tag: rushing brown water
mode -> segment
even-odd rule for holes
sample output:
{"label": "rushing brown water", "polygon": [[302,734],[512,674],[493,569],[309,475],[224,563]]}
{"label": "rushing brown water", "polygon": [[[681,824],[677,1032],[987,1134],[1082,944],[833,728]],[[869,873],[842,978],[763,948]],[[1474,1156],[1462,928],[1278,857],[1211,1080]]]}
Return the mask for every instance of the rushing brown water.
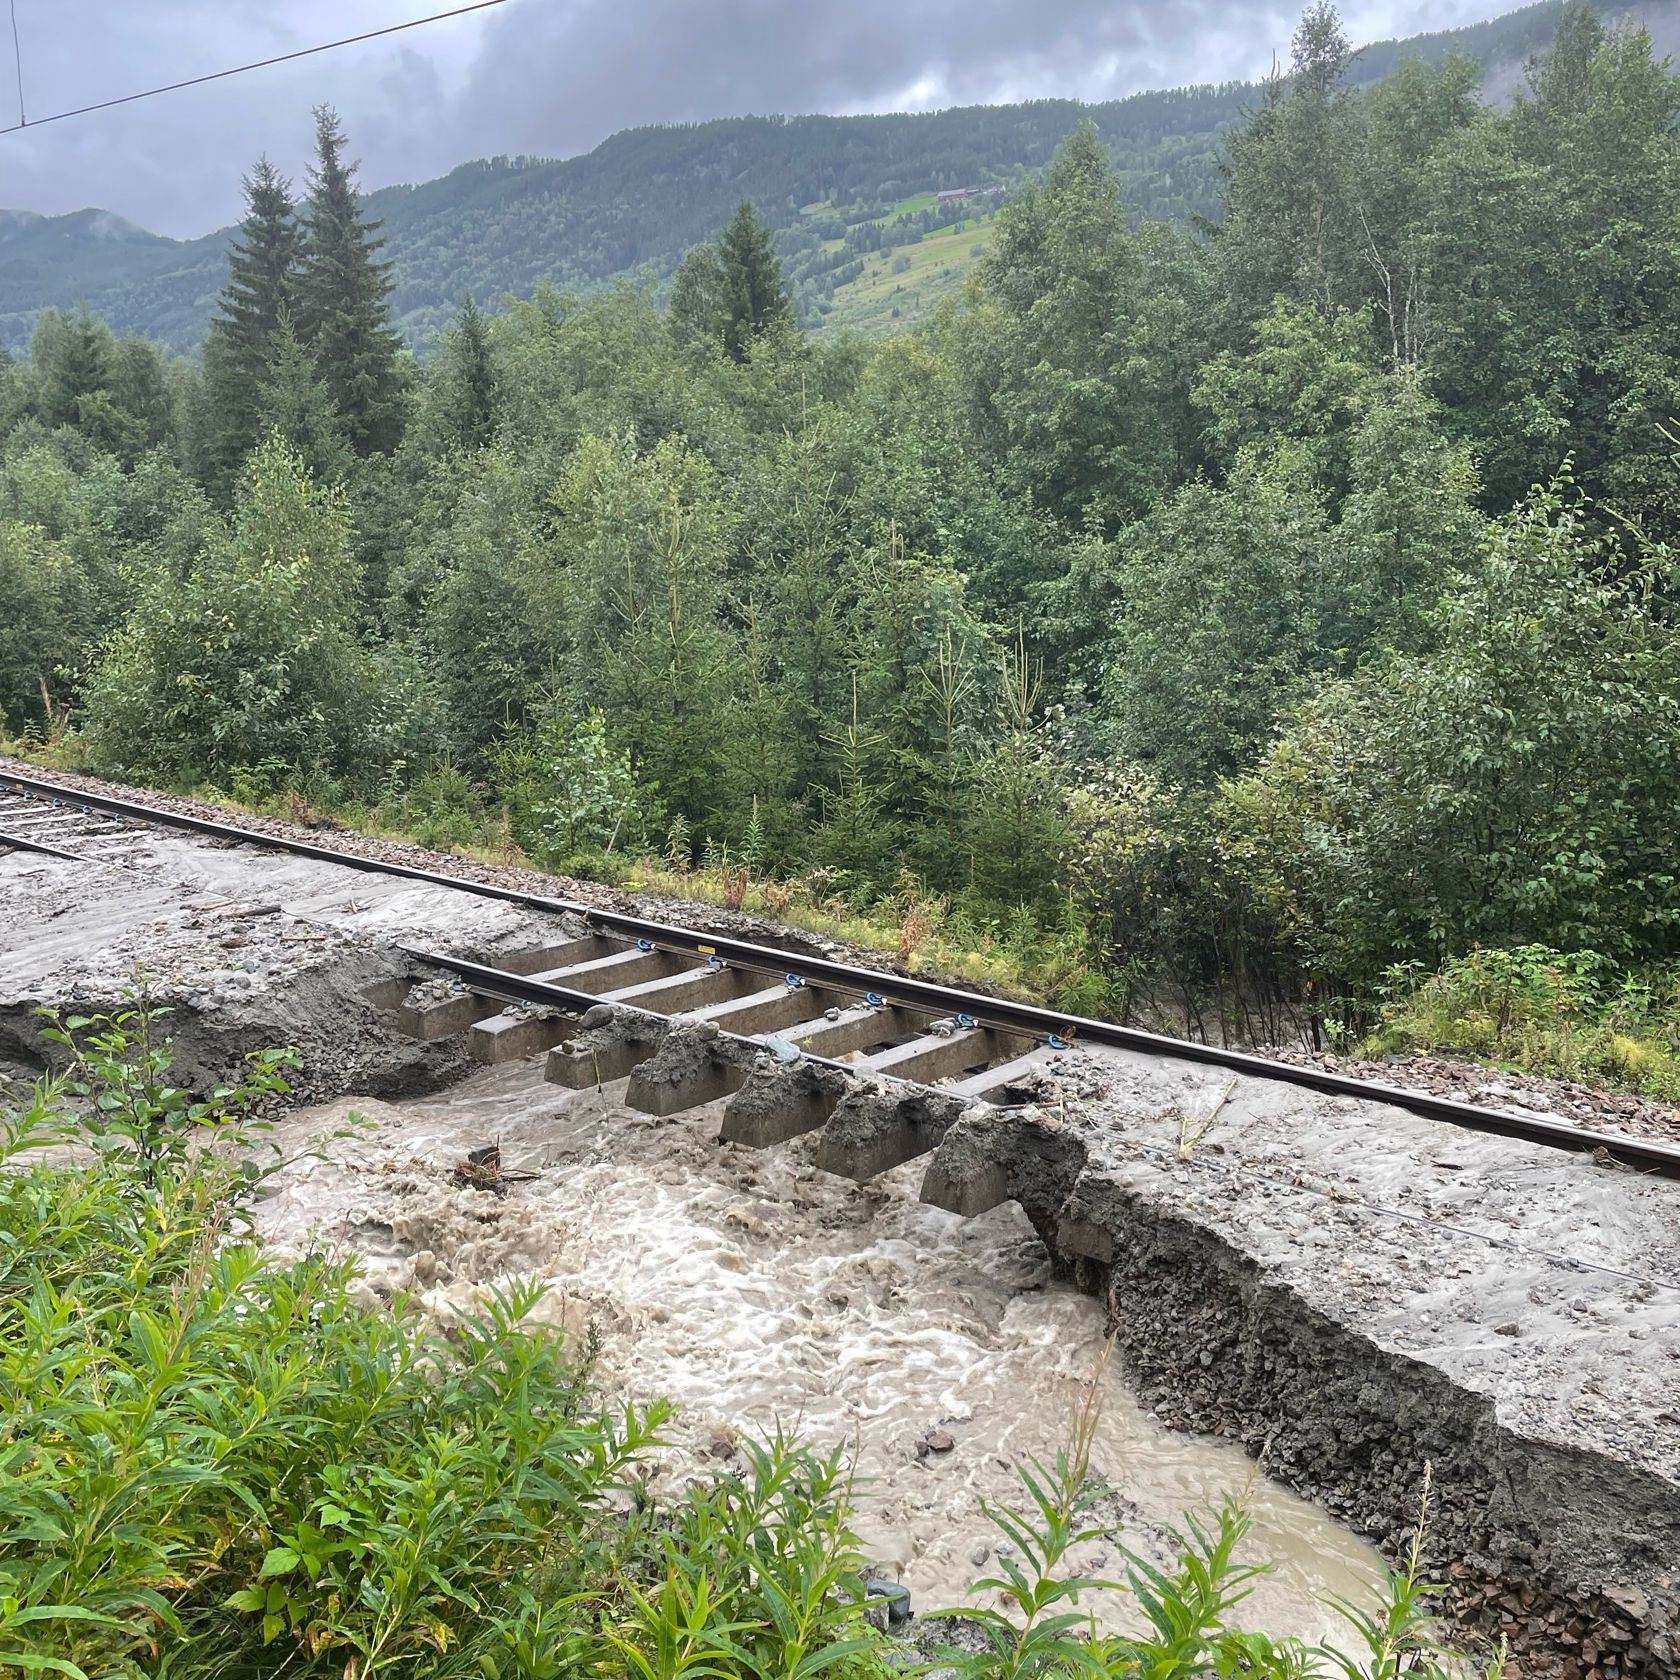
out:
{"label": "rushing brown water", "polygon": [[[372,1285],[411,1290],[445,1320],[501,1276],[540,1276],[552,1287],[537,1316],[599,1337],[598,1379],[612,1392],[673,1400],[679,1409],[653,1483],[670,1490],[720,1464],[735,1437],[789,1425],[817,1445],[852,1444],[860,1479],[857,1527],[873,1562],[908,1585],[924,1610],[962,1599],[1001,1538],[983,1515],[982,1500],[1019,1502],[1018,1462],[1053,1455],[1103,1355],[1103,1318],[1096,1303],[1051,1280],[1041,1244],[1012,1204],[970,1221],[919,1204],[917,1162],[862,1187],[815,1170],[808,1141],[758,1153],[719,1146],[705,1111],[663,1120],[627,1111],[599,1092],[568,1093],[518,1064],[480,1073],[437,1098],[403,1103],[346,1102],[297,1114],[278,1133],[288,1147],[358,1111],[372,1126],[285,1170],[261,1216],[270,1238],[293,1242],[310,1232],[363,1254]],[[1116,1539],[1084,1548],[1081,1563],[1118,1572],[1121,1545],[1162,1560],[1171,1552],[1165,1526],[1239,1496],[1254,1520],[1246,1556],[1276,1566],[1257,1583],[1240,1621],[1314,1639],[1338,1626],[1326,1595],[1365,1599],[1381,1565],[1373,1552],[1314,1507],[1264,1479],[1235,1444],[1171,1432],[1141,1411],[1111,1366],[1091,1464],[1114,1490],[1098,1513]],[[536,1174],[501,1198],[457,1185],[450,1176],[469,1148],[499,1141],[506,1171]],[[955,1440],[952,1450],[917,1457],[917,1441],[936,1428]],[[1129,1619],[1124,1598],[1100,1611],[1113,1624]]]}

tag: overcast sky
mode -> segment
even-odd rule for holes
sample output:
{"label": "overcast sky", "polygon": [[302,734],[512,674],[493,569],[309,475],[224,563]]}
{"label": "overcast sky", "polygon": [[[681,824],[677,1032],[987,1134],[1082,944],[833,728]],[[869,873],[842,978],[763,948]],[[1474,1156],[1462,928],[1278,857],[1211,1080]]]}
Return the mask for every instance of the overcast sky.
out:
{"label": "overcast sky", "polygon": [[[368,187],[431,178],[470,158],[502,153],[571,156],[625,126],[737,114],[900,110],[1049,96],[1104,99],[1158,86],[1256,76],[1286,49],[1299,6],[1237,0],[509,0],[496,10],[0,139],[0,206],[59,213],[95,205],[176,237],[201,235],[238,217],[240,172],[263,151],[297,174],[308,150],[311,106],[324,98],[339,107]],[[32,118],[446,9],[446,0],[15,0],[27,113]],[[1344,0],[1343,15],[1356,41],[1458,26],[1511,10],[1518,0]],[[8,43],[0,29],[0,124],[18,120]]]}

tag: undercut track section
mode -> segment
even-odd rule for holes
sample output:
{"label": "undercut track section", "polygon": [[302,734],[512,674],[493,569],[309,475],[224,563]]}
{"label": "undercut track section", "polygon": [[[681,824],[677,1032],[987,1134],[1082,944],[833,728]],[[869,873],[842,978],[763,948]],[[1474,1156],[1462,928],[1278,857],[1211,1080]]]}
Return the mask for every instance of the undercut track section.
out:
{"label": "undercut track section", "polygon": [[[1234,1073],[1366,1103],[1385,1104],[1458,1128],[1594,1156],[1648,1174],[1680,1180],[1680,1149],[1658,1142],[1588,1129],[1538,1115],[1510,1112],[1090,1019],[828,959],[801,956],[791,976],[789,954],[764,945],[357,853],[350,839],[338,846],[246,829],[231,823],[9,772],[0,781],[0,846],[11,844],[88,862],[116,860],[91,842],[121,843],[139,825],[160,824],[226,841],[247,843],[520,904],[527,909],[578,918],[604,942],[598,954],[558,961],[545,977],[484,969],[466,984],[472,996],[571,1011],[604,998],[669,1020],[697,1009],[722,1030],[760,1039],[777,1056],[776,1035],[802,1059],[839,1058],[860,1050],[881,1058],[873,1070],[880,1077],[932,1077],[970,1085],[1000,1062],[1078,1042],[1222,1068]],[[761,981],[741,996],[695,1005],[719,970]],[[809,991],[828,1000],[819,1026],[804,1000],[777,992],[778,977],[787,992]],[[942,1046],[911,1046],[935,1022],[950,1022],[954,1045],[935,1027]],[[516,1042],[540,1050],[541,1029],[509,1034],[503,1052]],[[73,818],[110,827],[76,839],[64,827]],[[899,1010],[888,1031],[868,1011]],[[415,959],[446,967],[455,960],[416,951]],[[48,819],[22,826],[16,812]],[[826,1020],[827,1009],[837,1007],[843,1018]]]}
{"label": "undercut track section", "polygon": [[[1023,1095],[1066,1051],[979,1025],[966,1014],[935,1016],[871,989],[860,994],[786,970],[773,981],[704,952],[698,961],[659,947],[645,936],[632,943],[599,936],[545,952],[524,953],[515,967],[498,968],[438,953],[409,950],[412,959],[449,974],[456,988],[402,1014],[405,1029],[422,1038],[465,1029],[474,1059],[492,1064],[546,1052],[545,1077],[574,1090],[626,1079],[626,1106],[666,1117],[724,1099],[721,1140],[761,1148],[823,1128],[818,1160],[826,1169],[861,1181],[935,1149],[950,1125],[982,1092],[1002,1099],[1017,1082]],[[683,1014],[658,1009],[681,1002]]]}

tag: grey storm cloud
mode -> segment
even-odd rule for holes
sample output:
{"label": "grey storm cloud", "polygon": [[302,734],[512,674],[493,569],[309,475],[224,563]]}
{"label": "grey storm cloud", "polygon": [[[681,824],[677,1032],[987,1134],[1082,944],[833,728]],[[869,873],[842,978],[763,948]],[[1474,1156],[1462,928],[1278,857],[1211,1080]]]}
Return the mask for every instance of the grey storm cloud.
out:
{"label": "grey storm cloud", "polygon": [[[368,187],[430,178],[470,158],[500,153],[572,156],[623,127],[747,113],[866,112],[1042,97],[1113,98],[1146,88],[1258,75],[1286,52],[1299,5],[1231,0],[774,0],[510,0],[498,9],[131,105],[0,137],[0,206],[59,213],[95,205],[176,237],[205,233],[239,214],[239,175],[262,152],[299,174],[308,153],[311,105],[326,100],[341,112]],[[427,0],[16,0],[26,112],[34,122],[51,113],[406,20],[440,6]],[[1346,0],[1342,12],[1356,41],[1459,25],[1507,11],[1516,0]],[[0,27],[0,121],[17,121],[5,33]]]}

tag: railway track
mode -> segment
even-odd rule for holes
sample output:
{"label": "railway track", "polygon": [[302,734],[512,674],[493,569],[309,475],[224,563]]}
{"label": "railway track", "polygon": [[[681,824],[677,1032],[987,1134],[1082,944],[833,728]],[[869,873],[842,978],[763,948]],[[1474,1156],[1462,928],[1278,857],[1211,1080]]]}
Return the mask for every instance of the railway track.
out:
{"label": "railway track", "polygon": [[126,815],[95,806],[71,789],[37,789],[8,778],[0,786],[0,850],[25,851],[72,861],[109,864],[123,862],[143,838],[144,823],[152,819]]}
{"label": "railway track", "polygon": [[[1457,1128],[1596,1157],[1647,1174],[1680,1180],[1680,1148],[1525,1113],[1491,1108],[993,997],[911,976],[889,973],[383,859],[7,771],[0,775],[0,847],[17,847],[80,863],[118,863],[150,827],[172,828],[495,899],[582,924],[583,934],[499,967],[405,947],[414,962],[456,981],[458,992],[430,1011],[404,1011],[421,1037],[473,1030],[484,1060],[550,1050],[550,1075],[572,1083],[629,1072],[595,1044],[571,1071],[562,1046],[565,1022],[606,1006],[667,1028],[674,1020],[716,1039],[720,1095],[738,1087],[751,1060],[768,1055],[780,1063],[937,1087],[959,1099],[999,1096],[1075,1045],[1095,1045],[1194,1063],[1340,1098],[1390,1105]],[[510,1003],[525,1012],[501,1016]]]}

